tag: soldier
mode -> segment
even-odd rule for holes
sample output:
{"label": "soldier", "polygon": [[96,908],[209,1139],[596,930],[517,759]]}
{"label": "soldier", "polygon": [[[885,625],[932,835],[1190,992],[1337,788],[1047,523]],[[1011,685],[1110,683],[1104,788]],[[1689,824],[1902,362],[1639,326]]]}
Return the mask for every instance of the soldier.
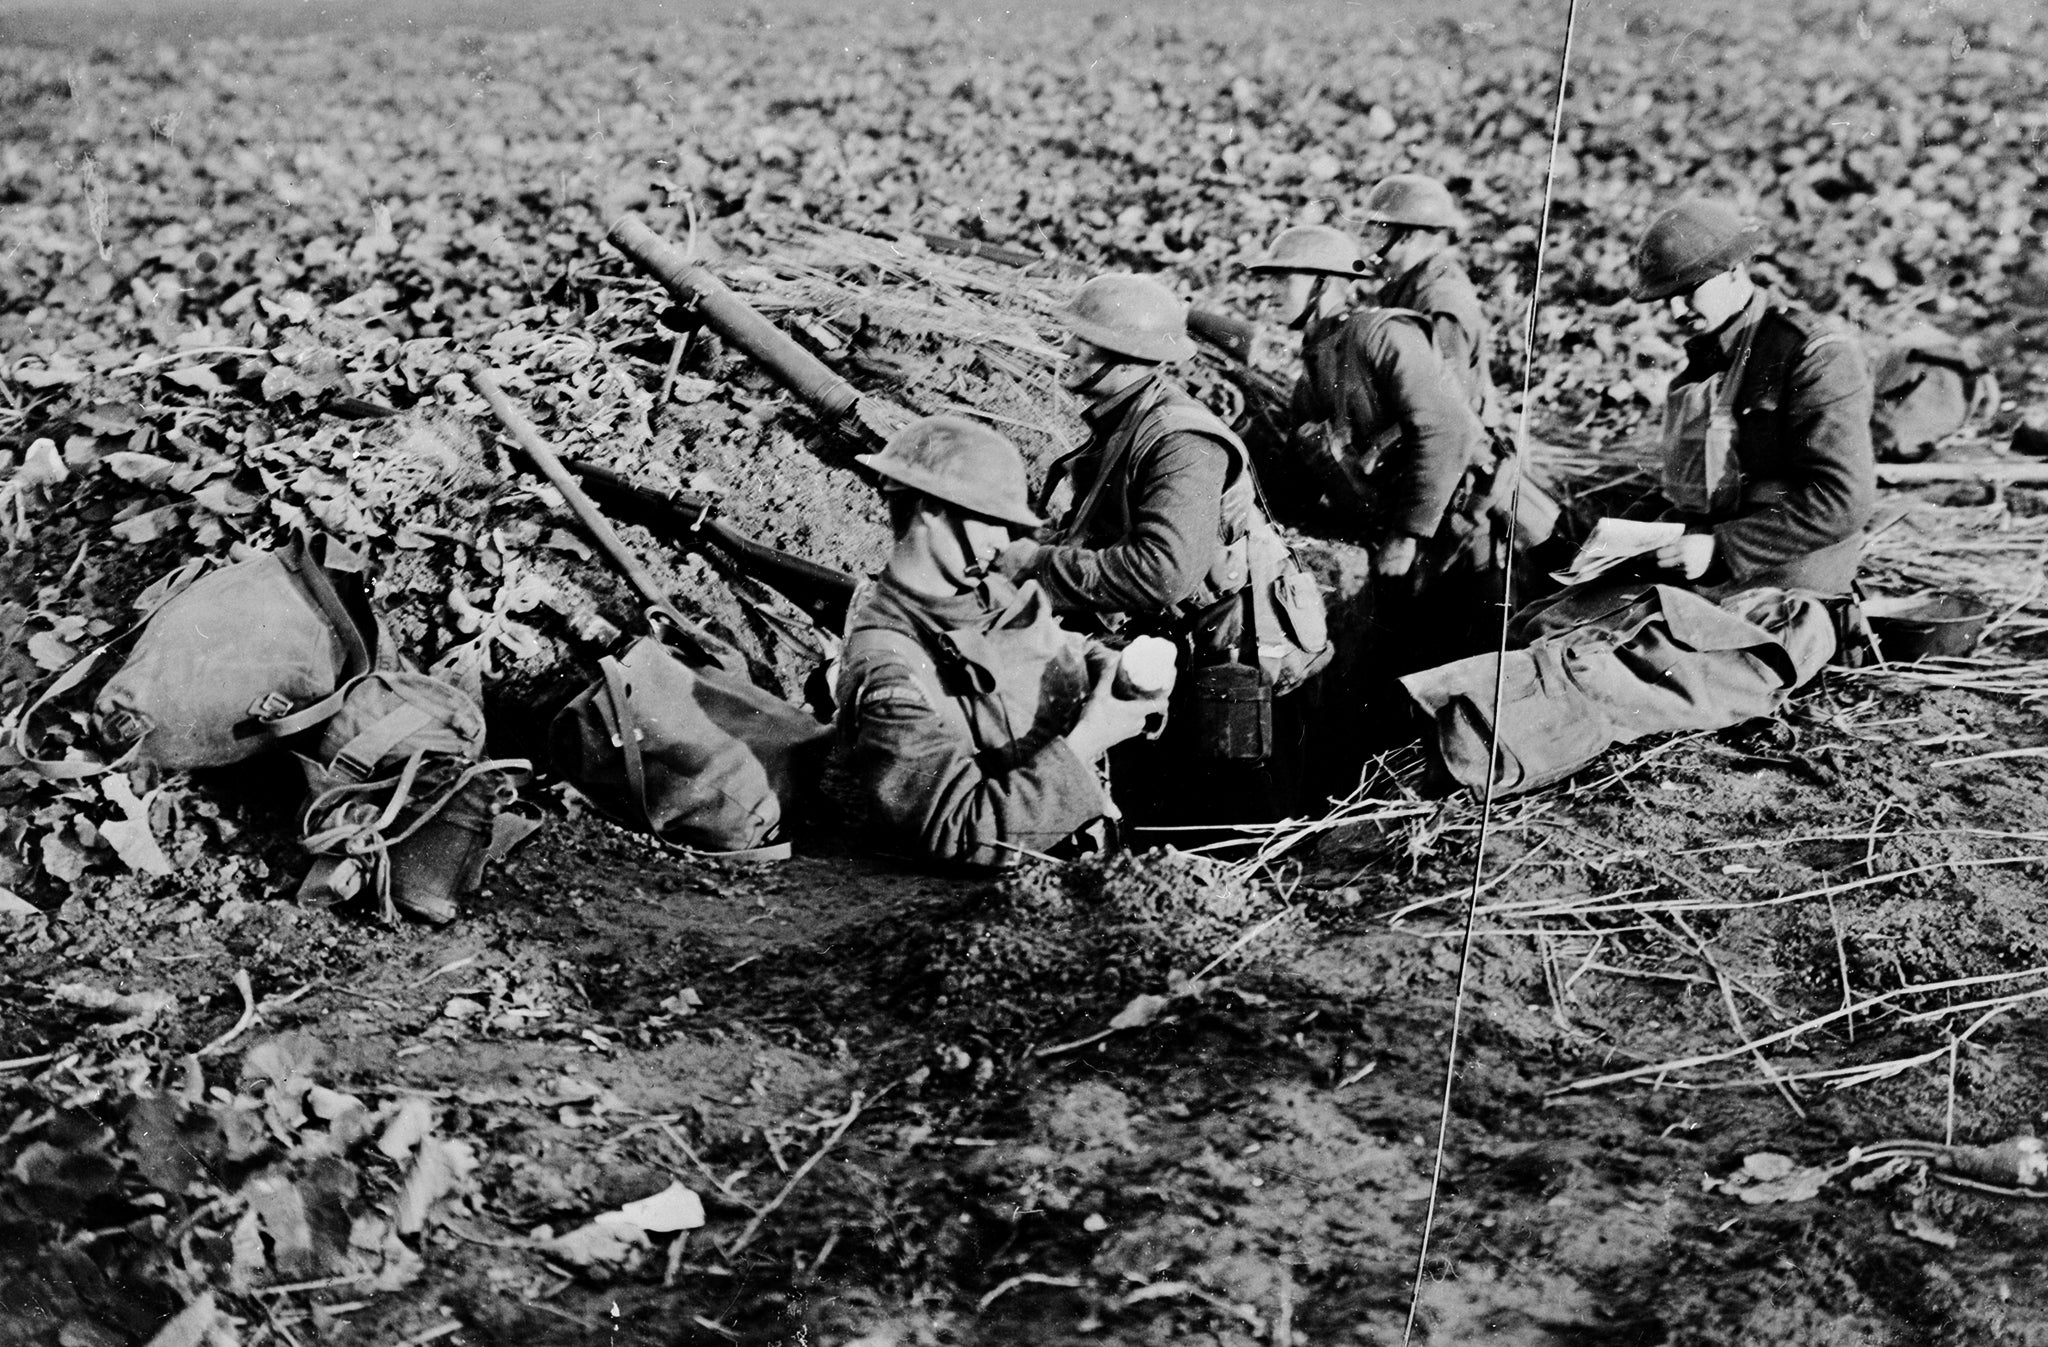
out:
{"label": "soldier", "polygon": [[882,453],[859,459],[883,479],[895,542],[883,572],[863,586],[849,615],[837,693],[841,761],[858,786],[868,819],[903,846],[933,858],[987,866],[1012,865],[1025,851],[1069,855],[1100,848],[1116,814],[1097,766],[1109,748],[1141,732],[1165,701],[1114,696],[1114,653],[1058,626],[1044,590],[989,574],[989,562],[1017,533],[1042,523],[1028,507],[1024,461],[1008,439],[963,417],[925,417],[891,439]]}
{"label": "soldier", "polygon": [[1436,354],[1427,317],[1405,310],[1353,306],[1350,281],[1366,270],[1359,244],[1339,229],[1302,224],[1283,231],[1249,270],[1279,279],[1283,322],[1302,332],[1304,369],[1294,389],[1292,411],[1303,468],[1315,474],[1352,534],[1366,542],[1373,554],[1376,642],[1393,673],[1455,658],[1497,617],[1503,539],[1496,536],[1492,497],[1494,453],[1459,380]]}
{"label": "soldier", "polygon": [[1472,282],[1453,247],[1466,222],[1447,189],[1436,178],[1404,172],[1383,178],[1369,194],[1363,216],[1367,223],[1366,250],[1379,263],[1384,281],[1376,299],[1379,306],[1409,310],[1429,316],[1433,324],[1433,343],[1440,358],[1458,380],[1470,408],[1491,426],[1499,415],[1491,371],[1492,333]]}
{"label": "soldier", "polygon": [[[1286,551],[1259,510],[1244,445],[1222,422],[1169,378],[1163,367],[1194,355],[1182,303],[1161,283],[1135,274],[1106,274],[1087,281],[1060,316],[1070,335],[1062,384],[1084,401],[1089,440],[1054,471],[1072,478],[1074,503],[1049,543],[1018,541],[997,558],[998,569],[1016,580],[1036,579],[1062,614],[1084,615],[1101,630],[1174,639],[1193,671],[1237,665],[1251,673],[1295,636],[1275,614],[1259,619],[1251,592],[1265,547]],[[1195,741],[1204,720],[1190,701],[1204,680],[1182,679],[1183,692],[1157,751],[1123,753],[1115,763],[1120,785],[1142,778],[1148,783],[1123,799],[1135,821],[1226,822],[1275,817],[1290,804],[1293,733],[1283,716],[1275,731],[1279,762],[1211,779],[1202,775],[1216,745]],[[1319,633],[1309,648],[1327,648]],[[1291,676],[1305,678],[1306,661]]]}
{"label": "soldier", "polygon": [[1871,433],[1872,383],[1850,336],[1773,296],[1751,279],[1746,266],[1760,239],[1760,229],[1720,202],[1684,199],[1654,219],[1635,249],[1636,302],[1666,304],[1674,320],[1693,334],[1686,343],[1687,364],[1671,385],[1665,408],[1661,496],[1650,504],[1665,517],[1685,521],[1688,534],[1655,554],[1658,566],[1711,592],[1770,586],[1839,597],[1849,593],[1858,563],[1862,533],[1877,501]]}

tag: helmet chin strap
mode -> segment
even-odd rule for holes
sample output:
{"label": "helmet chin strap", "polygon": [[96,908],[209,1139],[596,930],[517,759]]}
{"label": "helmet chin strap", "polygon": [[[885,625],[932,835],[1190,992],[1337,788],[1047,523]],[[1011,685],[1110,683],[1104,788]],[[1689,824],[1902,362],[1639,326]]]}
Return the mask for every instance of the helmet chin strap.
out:
{"label": "helmet chin strap", "polygon": [[[985,581],[991,570],[992,556],[986,560],[977,558],[963,518],[949,509],[945,515],[961,555],[957,574],[947,574],[946,578],[954,585],[955,589],[963,593],[975,589]],[[942,572],[951,571],[951,567],[941,567]]]}
{"label": "helmet chin strap", "polygon": [[1286,326],[1291,330],[1300,331],[1305,330],[1318,314],[1331,279],[1327,274],[1317,273],[1300,312]]}
{"label": "helmet chin strap", "polygon": [[1098,363],[1097,368],[1084,380],[1070,389],[1071,392],[1081,395],[1091,394],[1109,374],[1111,370],[1127,362],[1114,359],[1107,359]]}

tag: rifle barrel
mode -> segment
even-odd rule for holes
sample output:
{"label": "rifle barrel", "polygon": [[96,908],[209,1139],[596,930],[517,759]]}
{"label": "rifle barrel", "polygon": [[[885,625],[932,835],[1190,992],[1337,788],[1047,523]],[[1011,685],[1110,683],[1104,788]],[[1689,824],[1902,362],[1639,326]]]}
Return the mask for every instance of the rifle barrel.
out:
{"label": "rifle barrel", "polygon": [[609,469],[572,459],[562,464],[589,484],[591,494],[624,521],[645,527],[663,540],[687,548],[709,543],[756,580],[777,590],[822,623],[832,628],[842,627],[857,583],[853,575],[763,544],[715,518],[715,503],[707,496],[689,492],[665,492],[640,485]]}

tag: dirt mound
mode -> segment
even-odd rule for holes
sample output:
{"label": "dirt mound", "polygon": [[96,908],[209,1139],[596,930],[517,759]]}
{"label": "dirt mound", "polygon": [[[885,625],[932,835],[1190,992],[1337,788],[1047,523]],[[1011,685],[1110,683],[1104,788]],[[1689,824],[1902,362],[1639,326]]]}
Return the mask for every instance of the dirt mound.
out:
{"label": "dirt mound", "polygon": [[935,929],[910,976],[928,1002],[933,1027],[999,1045],[1053,1031],[1083,1009],[1113,1010],[1136,995],[1163,993],[1205,971],[1288,910],[1269,888],[1243,869],[1199,857],[1164,852],[1093,859],[1065,866],[1032,866],[1003,881],[967,919]]}

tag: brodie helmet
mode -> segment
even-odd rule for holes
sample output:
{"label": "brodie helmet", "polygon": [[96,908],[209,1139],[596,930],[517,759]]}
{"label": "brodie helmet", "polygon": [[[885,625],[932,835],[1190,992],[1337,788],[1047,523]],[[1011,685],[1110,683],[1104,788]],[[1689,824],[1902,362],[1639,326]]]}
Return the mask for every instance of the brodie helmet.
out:
{"label": "brodie helmet", "polygon": [[1008,438],[987,427],[961,416],[937,415],[920,419],[891,437],[880,454],[862,455],[855,460],[888,481],[953,506],[968,513],[1023,528],[1036,528],[1044,522],[1029,509],[1027,476],[1022,454]]}
{"label": "brodie helmet", "polygon": [[1066,329],[1091,344],[1133,362],[1164,363],[1192,358],[1196,349],[1186,330],[1186,307],[1165,285],[1149,277],[1126,273],[1109,273],[1089,279],[1057,316]]}
{"label": "brodie helmet", "polygon": [[1265,253],[1245,263],[1246,269],[1255,274],[1313,274],[1355,279],[1367,273],[1368,265],[1359,243],[1344,231],[1327,225],[1305,224],[1288,227],[1277,236]]}
{"label": "brodie helmet", "polygon": [[1704,281],[1750,258],[1762,239],[1762,228],[1723,203],[1699,198],[1686,198],[1661,213],[1648,227],[1637,244],[1632,258],[1637,279],[1630,297],[1639,302],[1653,302],[1687,292]]}

